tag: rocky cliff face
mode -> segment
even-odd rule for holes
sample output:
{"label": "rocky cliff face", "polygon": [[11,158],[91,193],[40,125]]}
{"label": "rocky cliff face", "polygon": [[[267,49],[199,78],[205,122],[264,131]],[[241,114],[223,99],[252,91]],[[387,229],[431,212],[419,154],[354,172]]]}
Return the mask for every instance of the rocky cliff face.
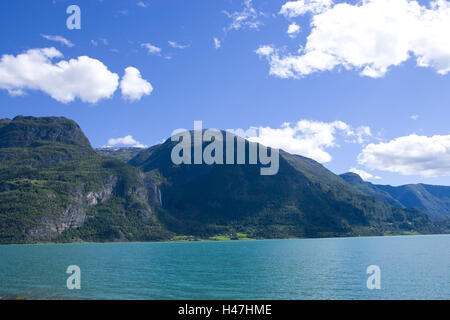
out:
{"label": "rocky cliff face", "polygon": [[47,118],[17,117],[12,120],[4,119],[0,121],[0,243],[28,242],[53,240],[62,241],[76,241],[153,240],[167,237],[159,223],[151,206],[158,206],[153,188],[147,190],[144,173],[120,160],[103,157],[93,150],[80,128],[71,120],[53,117]]}
{"label": "rocky cliff face", "polygon": [[[155,223],[156,218],[150,204],[158,205],[158,187],[155,185],[148,190],[144,184],[124,188],[122,184],[122,176],[111,175],[105,179],[101,188],[95,191],[84,192],[85,184],[83,183],[76,187],[70,194],[70,200],[64,206],[55,208],[48,207],[46,214],[39,217],[36,225],[26,230],[26,241],[31,242],[35,240],[42,241],[50,241],[58,237],[66,231],[75,230],[84,226],[90,217],[88,213],[100,209],[110,200],[119,198],[130,204],[120,208],[118,214],[126,218],[135,218],[144,225],[149,222]],[[120,240],[133,240],[127,239],[123,232],[120,232]],[[55,198],[55,194],[49,193],[48,198]],[[139,178],[145,178],[142,173]]]}
{"label": "rocky cliff face", "polygon": [[49,215],[44,215],[39,221],[38,226],[27,231],[30,240],[34,239],[49,240],[69,229],[77,228],[83,226],[85,222],[88,208],[102,203],[110,199],[117,185],[118,180],[118,176],[109,176],[100,190],[83,193],[84,185],[82,184],[75,189],[70,197],[71,199],[71,203]]}
{"label": "rocky cliff face", "polygon": [[145,184],[148,195],[149,201],[161,207],[163,207],[162,198],[162,193],[160,188],[161,182],[156,181],[150,177],[143,175],[143,180]]}

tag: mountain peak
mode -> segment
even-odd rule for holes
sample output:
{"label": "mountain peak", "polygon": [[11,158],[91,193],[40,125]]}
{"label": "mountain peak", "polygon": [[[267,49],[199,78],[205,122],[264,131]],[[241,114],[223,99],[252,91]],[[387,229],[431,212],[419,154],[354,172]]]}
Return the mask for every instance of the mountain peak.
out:
{"label": "mountain peak", "polygon": [[348,173],[341,174],[340,177],[344,179],[346,181],[351,184],[355,184],[364,183],[364,180],[358,174],[351,172],[346,172]]}
{"label": "mountain peak", "polygon": [[24,147],[29,146],[38,141],[50,141],[73,145],[90,146],[90,144],[77,123],[64,117],[44,117],[18,116],[12,120],[8,119],[0,119],[0,148],[17,147]]}

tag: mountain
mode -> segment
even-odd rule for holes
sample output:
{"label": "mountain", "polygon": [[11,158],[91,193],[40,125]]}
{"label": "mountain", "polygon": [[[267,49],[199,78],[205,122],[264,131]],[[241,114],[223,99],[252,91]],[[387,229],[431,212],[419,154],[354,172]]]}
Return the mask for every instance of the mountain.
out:
{"label": "mountain", "polygon": [[38,118],[18,116],[12,120],[0,120],[0,243],[23,243],[39,241],[111,241],[119,239],[124,240],[155,240],[170,237],[169,233],[159,223],[149,200],[149,196],[141,171],[121,161],[105,158],[96,153],[77,124],[65,118],[49,117]]}
{"label": "mountain", "polygon": [[[293,237],[346,236],[396,234],[408,232],[433,232],[437,230],[424,213],[414,209],[400,209],[387,204],[358,190],[313,160],[284,152],[280,153],[279,170],[276,175],[260,175],[260,165],[224,165],[188,164],[174,165],[171,160],[171,152],[176,143],[168,140],[163,144],[144,150],[129,162],[143,171],[160,189],[162,208],[165,212],[164,223],[168,229],[178,234],[190,234],[206,237],[217,234],[234,234],[241,233],[255,238]],[[250,143],[246,141],[246,158],[248,163],[248,152]],[[223,154],[225,154],[227,143],[224,143]],[[194,154],[192,143],[190,154]]]}
{"label": "mountain", "polygon": [[127,162],[134,158],[138,153],[142,151],[142,148],[132,147],[102,147],[100,148],[96,148],[95,150],[101,155],[105,157],[122,160],[122,161]]}
{"label": "mountain", "polygon": [[376,186],[369,182],[364,181],[359,175],[351,172],[343,174],[339,176],[348,183],[356,188],[365,194],[378,198],[384,202],[399,208],[407,208],[398,201],[394,198],[387,192],[383,190],[376,187]]}
{"label": "mountain", "polygon": [[435,220],[445,218],[450,218],[450,187],[446,186],[440,186],[421,184],[413,184],[400,186],[380,185],[373,184],[362,180],[356,173],[346,173],[341,175],[344,180],[366,194],[376,197],[383,201],[399,208],[416,208],[428,214],[430,218]]}
{"label": "mountain", "polygon": [[16,116],[13,120],[7,119],[0,120],[0,148],[17,147],[28,147],[39,141],[57,142],[63,144],[80,146],[81,147],[90,147],[90,143],[83,133],[78,124],[71,120],[60,117],[41,117],[43,118]]}
{"label": "mountain", "polygon": [[[13,119],[0,119],[0,243],[30,243],[44,241],[70,242],[77,241],[140,241],[176,239],[191,239],[317,237],[425,233],[436,233],[448,231],[448,224],[435,224],[423,213],[416,209],[397,208],[362,192],[311,159],[280,152],[278,173],[274,175],[261,175],[261,165],[249,164],[249,145],[255,145],[245,140],[245,165],[174,164],[170,156],[176,144],[169,139],[162,144],[142,150],[127,163],[113,157],[129,154],[129,150],[103,156],[93,149],[80,128],[74,121],[61,117],[27,117],[19,116]],[[238,138],[233,136],[233,145]]]}

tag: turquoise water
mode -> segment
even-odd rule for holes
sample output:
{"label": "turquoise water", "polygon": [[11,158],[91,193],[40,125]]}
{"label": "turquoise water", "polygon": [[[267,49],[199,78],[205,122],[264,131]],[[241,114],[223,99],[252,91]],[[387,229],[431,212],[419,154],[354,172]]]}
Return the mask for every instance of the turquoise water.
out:
{"label": "turquoise water", "polygon": [[[27,296],[31,298],[68,299],[446,299],[450,298],[450,235],[436,235],[432,236],[415,236],[250,241],[196,242],[75,244],[19,245],[0,246],[0,297]],[[66,286],[66,270],[69,265],[78,265],[81,269],[81,290],[68,290]],[[366,269],[369,265],[378,265],[381,270],[381,290],[368,290],[366,284],[367,276]]]}

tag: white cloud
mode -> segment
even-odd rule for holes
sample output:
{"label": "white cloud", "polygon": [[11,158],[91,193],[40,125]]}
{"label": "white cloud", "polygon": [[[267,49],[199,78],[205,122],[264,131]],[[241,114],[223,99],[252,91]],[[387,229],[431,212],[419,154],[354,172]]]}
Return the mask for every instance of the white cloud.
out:
{"label": "white cloud", "polygon": [[262,14],[255,9],[254,9],[252,4],[252,0],[244,0],[243,5],[244,7],[242,11],[230,13],[226,11],[222,12],[229,17],[232,21],[228,29],[232,30],[239,30],[243,28],[247,27],[251,29],[258,29],[262,23],[258,19]]}
{"label": "white cloud", "polygon": [[373,176],[373,175],[363,170],[355,168],[352,168],[348,171],[354,173],[360,176],[363,180],[376,179],[381,179],[381,177],[377,176]]}
{"label": "white cloud", "polygon": [[148,146],[141,143],[135,140],[132,135],[127,135],[127,136],[119,138],[112,138],[108,140],[108,145],[105,147],[112,147],[116,146],[121,145],[132,147],[141,148],[148,148]]}
{"label": "white cloud", "polygon": [[418,120],[420,116],[418,115],[413,115],[409,117],[413,120]]}
{"label": "white cloud", "polygon": [[253,128],[258,130],[258,136],[249,138],[250,141],[257,142],[267,146],[281,149],[291,153],[311,158],[322,163],[330,162],[332,158],[330,154],[326,151],[326,148],[337,147],[336,141],[336,135],[340,134],[346,137],[353,137],[357,135],[358,129],[353,129],[347,124],[341,121],[336,121],[327,123],[323,122],[305,120],[301,120],[294,124],[285,123],[279,128],[263,127]]}
{"label": "white cloud", "polygon": [[186,45],[182,45],[174,41],[168,41],[169,45],[174,48],[180,49],[184,49],[190,47],[190,44]]}
{"label": "white cloud", "polygon": [[330,8],[333,2],[330,0],[300,0],[296,1],[289,1],[284,4],[281,9],[279,13],[283,15],[288,18],[291,18],[303,15],[309,12],[316,14],[321,13],[325,11]]}
{"label": "white cloud", "polygon": [[160,54],[162,50],[162,49],[149,43],[142,43],[141,46],[142,47],[146,48],[149,54]]}
{"label": "white cloud", "polygon": [[[337,67],[358,70],[362,76],[376,78],[383,77],[391,67],[400,65],[406,61],[413,55],[418,66],[434,68],[439,74],[447,74],[450,70],[450,41],[448,41],[448,30],[450,30],[450,1],[440,0],[433,1],[429,7],[421,6],[417,1],[409,0],[366,0],[353,5],[346,3],[339,3],[322,12],[320,11],[312,17],[311,25],[312,30],[302,51],[298,54],[283,54],[277,49],[268,58],[270,66],[270,74],[284,78],[298,78],[316,72],[333,70]],[[283,7],[285,15],[292,16],[286,8],[287,2]]]}
{"label": "white cloud", "polygon": [[57,35],[49,35],[41,34],[42,37],[50,41],[53,41],[58,42],[68,47],[73,47],[74,45],[72,42],[65,38],[61,36]]}
{"label": "white cloud", "polygon": [[215,49],[219,49],[221,47],[221,43],[219,39],[215,37],[213,38],[214,44]]}
{"label": "white cloud", "polygon": [[56,100],[63,103],[67,103],[72,101],[76,98],[80,99],[84,102],[95,103],[102,99],[111,98],[118,86],[118,75],[109,71],[107,67],[100,61],[86,56],[81,56],[75,59],[65,60],[54,62],[52,60],[63,57],[62,53],[53,48],[31,49],[17,56],[9,55],[3,55],[0,60],[0,89],[6,89],[12,96],[23,95],[28,90],[39,90],[44,92]]}
{"label": "white cloud", "polygon": [[149,6],[147,4],[142,1],[138,1],[140,2],[137,2],[137,6],[139,6],[143,8],[147,8]]}
{"label": "white cloud", "polygon": [[124,75],[120,82],[120,86],[122,94],[126,99],[133,101],[139,100],[145,95],[150,95],[153,90],[152,86],[149,82],[142,78],[141,74],[139,70],[133,67],[126,67]]}
{"label": "white cloud", "polygon": [[354,143],[362,144],[366,142],[366,138],[372,136],[372,135],[370,127],[366,126],[361,126],[354,129],[350,128],[347,133],[347,135],[352,139],[347,140],[347,142]]}
{"label": "white cloud", "polygon": [[287,32],[287,33],[291,38],[295,38],[298,33],[300,33],[301,29],[294,21],[293,23],[289,25]]}
{"label": "white cloud", "polygon": [[388,142],[367,145],[358,156],[358,163],[372,170],[380,170],[399,173],[403,175],[420,175],[424,177],[428,177],[445,176],[450,175],[450,135],[437,135],[430,137],[413,134],[397,138]]}
{"label": "white cloud", "polygon": [[259,47],[257,50],[254,51],[260,56],[265,57],[272,55],[274,52],[274,48],[271,46],[267,45]]}

